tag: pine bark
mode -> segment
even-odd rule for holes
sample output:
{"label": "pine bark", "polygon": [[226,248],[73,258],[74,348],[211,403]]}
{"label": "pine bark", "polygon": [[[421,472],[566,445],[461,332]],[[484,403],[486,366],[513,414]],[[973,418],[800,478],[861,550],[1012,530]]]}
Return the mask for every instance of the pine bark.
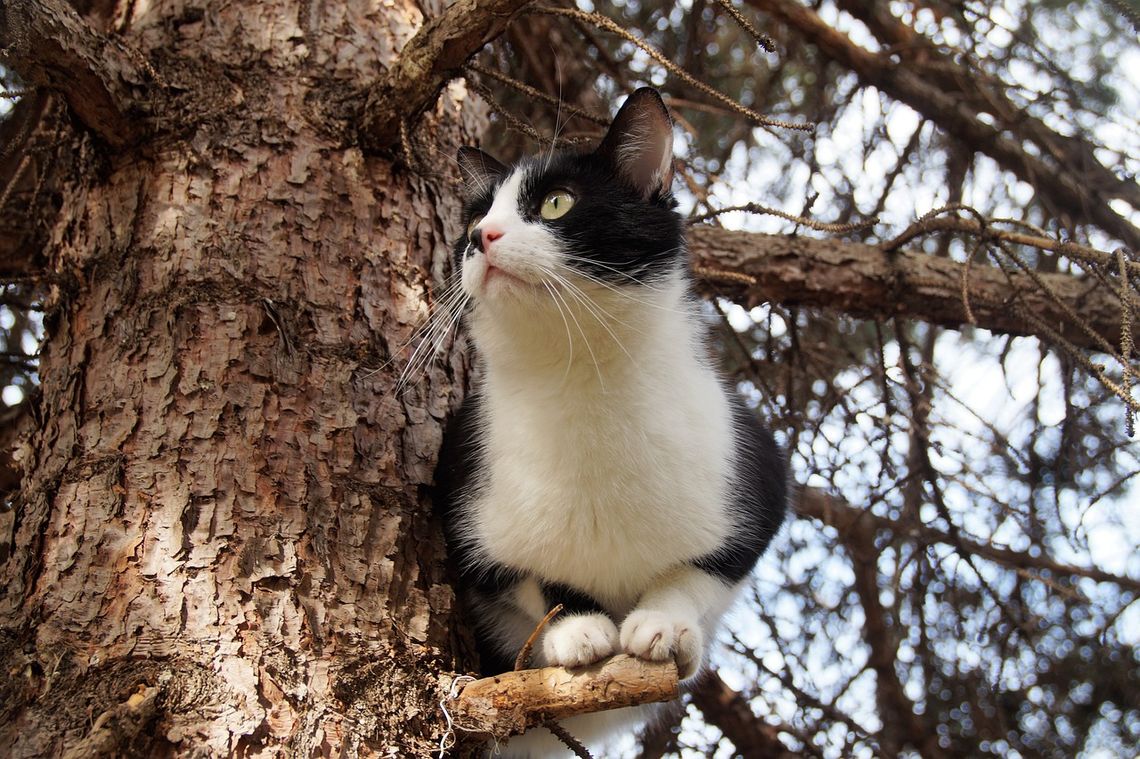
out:
{"label": "pine bark", "polygon": [[[394,0],[380,6],[264,0],[201,7],[175,0],[151,4],[122,2],[90,25],[128,65],[95,74],[132,104],[129,112],[97,92],[97,121],[74,129],[76,170],[62,189],[47,248],[52,282],[36,429],[20,449],[24,480],[11,522],[11,551],[0,559],[0,743],[8,756],[101,755],[426,755],[440,741],[440,676],[457,669],[452,597],[439,532],[426,495],[445,417],[465,370],[460,352],[452,350],[400,395],[389,358],[424,319],[443,270],[457,202],[447,182],[420,177],[388,154],[367,154],[352,141],[352,94],[385,71],[438,3]],[[480,118],[460,87],[450,87],[426,117],[427,129],[446,152],[472,139]],[[10,12],[71,12],[64,4],[12,4]],[[106,134],[123,117],[134,125],[114,140]],[[127,69],[145,74],[129,82],[116,73]],[[39,33],[25,23],[15,36]]]}

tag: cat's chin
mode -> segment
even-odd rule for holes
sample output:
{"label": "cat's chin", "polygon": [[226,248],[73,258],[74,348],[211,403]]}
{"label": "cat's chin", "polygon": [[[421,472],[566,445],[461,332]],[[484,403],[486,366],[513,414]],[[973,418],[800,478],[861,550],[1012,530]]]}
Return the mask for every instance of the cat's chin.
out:
{"label": "cat's chin", "polygon": [[533,296],[539,285],[528,281],[518,275],[497,266],[489,266],[485,271],[478,285],[478,295],[484,299],[491,299],[524,295]]}

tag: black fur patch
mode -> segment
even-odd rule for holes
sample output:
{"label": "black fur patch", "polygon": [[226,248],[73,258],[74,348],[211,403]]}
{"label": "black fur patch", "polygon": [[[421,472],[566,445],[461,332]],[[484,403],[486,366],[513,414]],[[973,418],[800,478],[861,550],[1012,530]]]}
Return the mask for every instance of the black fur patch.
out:
{"label": "black fur patch", "polygon": [[738,582],[750,572],[785,519],[787,496],[786,469],[784,458],[772,435],[734,395],[733,400],[733,416],[736,450],[732,491],[732,509],[735,520],[733,531],[727,543],[714,553],[699,558],[690,563],[694,566],[731,583]]}
{"label": "black fur patch", "polygon": [[[673,272],[687,261],[682,220],[675,210],[676,203],[669,192],[658,192],[646,200],[618,174],[617,169],[605,158],[594,153],[579,154],[562,150],[549,158],[544,156],[525,159],[512,168],[524,171],[519,200],[519,213],[526,222],[546,225],[563,243],[569,257],[565,264],[587,276],[614,285],[652,282]],[[576,198],[573,207],[562,217],[552,220],[542,219],[538,212],[546,195],[557,188],[568,191]],[[501,180],[468,199],[463,216],[464,231],[475,216],[486,213],[494,199],[494,193],[503,185]],[[466,233],[454,245],[455,267],[461,267],[468,245]]]}

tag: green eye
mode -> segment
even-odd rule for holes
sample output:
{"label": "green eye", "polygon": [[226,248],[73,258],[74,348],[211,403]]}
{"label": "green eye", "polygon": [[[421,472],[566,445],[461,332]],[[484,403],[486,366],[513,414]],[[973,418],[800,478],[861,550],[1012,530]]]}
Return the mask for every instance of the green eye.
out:
{"label": "green eye", "polygon": [[565,190],[556,190],[549,193],[544,199],[540,208],[540,216],[544,219],[551,220],[560,218],[568,212],[575,203],[575,197]]}

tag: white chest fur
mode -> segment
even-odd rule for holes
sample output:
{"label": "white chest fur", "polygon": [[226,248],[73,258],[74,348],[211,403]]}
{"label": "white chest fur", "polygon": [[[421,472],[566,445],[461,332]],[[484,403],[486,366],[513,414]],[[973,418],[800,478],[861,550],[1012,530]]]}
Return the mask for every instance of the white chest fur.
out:
{"label": "white chest fur", "polygon": [[510,305],[478,311],[472,328],[485,359],[483,457],[486,469],[466,511],[466,529],[484,558],[579,588],[618,612],[628,610],[651,583],[679,563],[710,553],[723,544],[731,522],[726,505],[731,466],[732,433],[728,401],[713,371],[699,358],[703,350],[696,316],[684,311],[684,282],[678,277],[666,287],[636,295],[594,294],[607,316],[605,327],[585,310],[568,323],[558,314],[512,313]]}

